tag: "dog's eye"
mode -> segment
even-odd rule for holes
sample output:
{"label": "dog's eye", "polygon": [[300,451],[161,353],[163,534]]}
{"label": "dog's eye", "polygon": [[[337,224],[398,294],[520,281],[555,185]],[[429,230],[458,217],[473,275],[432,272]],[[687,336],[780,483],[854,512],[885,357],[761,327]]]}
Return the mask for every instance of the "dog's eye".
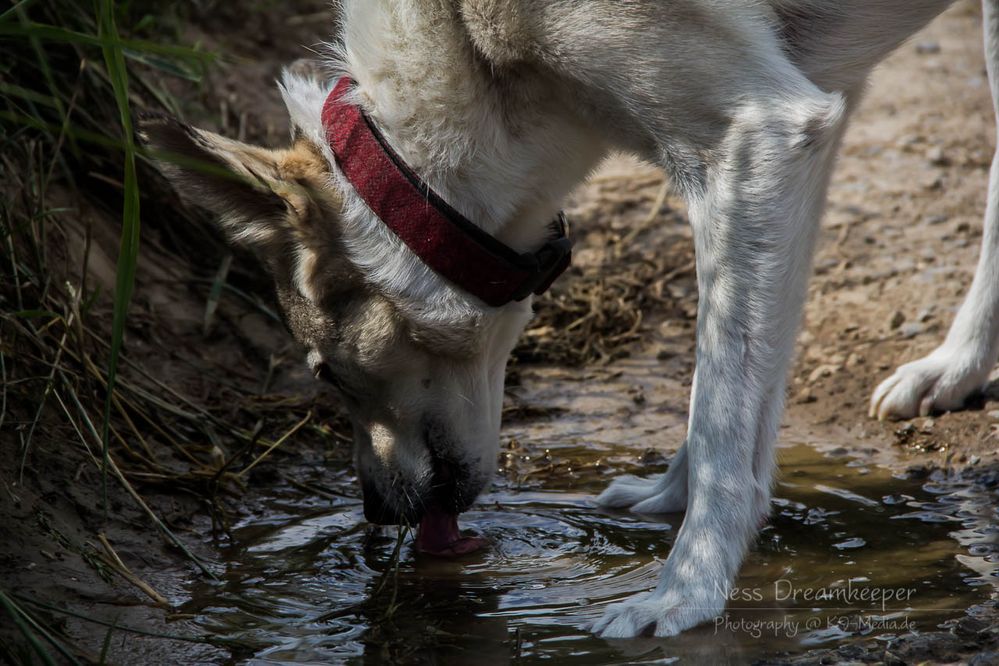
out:
{"label": "dog's eye", "polygon": [[344,399],[352,400],[358,398],[358,391],[354,388],[345,383],[339,375],[335,373],[327,363],[324,362],[319,364],[312,370],[315,377],[328,383],[334,387]]}

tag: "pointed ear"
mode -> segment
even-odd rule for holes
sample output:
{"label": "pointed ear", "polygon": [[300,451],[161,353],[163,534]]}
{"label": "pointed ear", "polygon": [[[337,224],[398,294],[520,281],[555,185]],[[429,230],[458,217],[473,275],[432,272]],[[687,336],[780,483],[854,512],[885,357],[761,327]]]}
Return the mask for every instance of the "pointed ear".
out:
{"label": "pointed ear", "polygon": [[220,215],[219,223],[232,243],[258,249],[281,242],[286,238],[293,216],[303,213],[308,196],[298,182],[286,180],[281,168],[290,151],[270,150],[235,141],[207,131],[194,128],[166,116],[148,116],[139,119],[139,136],[182,197]]}

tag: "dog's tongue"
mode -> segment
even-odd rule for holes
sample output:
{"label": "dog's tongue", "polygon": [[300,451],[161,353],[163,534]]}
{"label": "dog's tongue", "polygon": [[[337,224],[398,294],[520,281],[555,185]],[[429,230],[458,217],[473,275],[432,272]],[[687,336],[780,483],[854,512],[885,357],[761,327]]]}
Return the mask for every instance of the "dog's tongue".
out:
{"label": "dog's tongue", "polygon": [[419,525],[416,538],[416,547],[419,552],[441,557],[457,557],[477,551],[486,545],[486,540],[481,537],[463,537],[458,530],[457,514],[447,513],[437,507],[427,511]]}

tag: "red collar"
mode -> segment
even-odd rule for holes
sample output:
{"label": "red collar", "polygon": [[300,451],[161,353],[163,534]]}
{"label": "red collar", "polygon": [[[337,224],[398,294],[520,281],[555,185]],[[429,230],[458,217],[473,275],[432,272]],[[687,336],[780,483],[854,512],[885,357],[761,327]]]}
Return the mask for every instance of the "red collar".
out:
{"label": "red collar", "polygon": [[558,213],[556,236],[535,253],[519,253],[482,230],[456,211],[415,174],[391,148],[361,108],[343,100],[354,82],[346,76],[339,80],[324,104],[322,119],[329,143],[341,171],[368,206],[427,266],[457,286],[495,307],[544,292],[569,265],[571,257],[571,245],[567,237],[564,215]]}

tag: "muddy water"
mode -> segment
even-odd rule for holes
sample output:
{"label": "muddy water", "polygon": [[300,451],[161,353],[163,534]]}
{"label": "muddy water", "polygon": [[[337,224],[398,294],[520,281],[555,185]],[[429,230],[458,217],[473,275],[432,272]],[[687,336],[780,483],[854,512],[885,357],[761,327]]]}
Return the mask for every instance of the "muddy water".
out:
{"label": "muddy water", "polygon": [[[333,492],[323,499],[291,487],[275,492],[261,512],[234,526],[234,544],[224,551],[224,583],[193,588],[187,610],[204,630],[233,651],[234,659],[262,663],[382,662],[408,660],[485,664],[558,659],[560,663],[743,663],[748,659],[853,641],[870,644],[910,630],[930,631],[987,597],[995,585],[999,548],[995,509],[970,486],[942,477],[902,479],[844,450],[821,452],[786,433],[773,514],[744,566],[725,617],[673,639],[597,640],[585,630],[606,605],[652,587],[682,516],[639,516],[594,508],[592,498],[617,472],[664,469],[662,457],[644,453],[645,440],[676,428],[682,413],[667,406],[673,387],[650,387],[637,371],[566,382],[547,376],[545,384],[560,387],[549,399],[583,410],[514,424],[497,485],[463,519],[463,526],[489,537],[493,547],[455,563],[415,555],[409,535],[400,543],[395,530],[365,526],[353,481],[346,472],[300,478]],[[536,404],[546,404],[546,396],[529,388]]]}

